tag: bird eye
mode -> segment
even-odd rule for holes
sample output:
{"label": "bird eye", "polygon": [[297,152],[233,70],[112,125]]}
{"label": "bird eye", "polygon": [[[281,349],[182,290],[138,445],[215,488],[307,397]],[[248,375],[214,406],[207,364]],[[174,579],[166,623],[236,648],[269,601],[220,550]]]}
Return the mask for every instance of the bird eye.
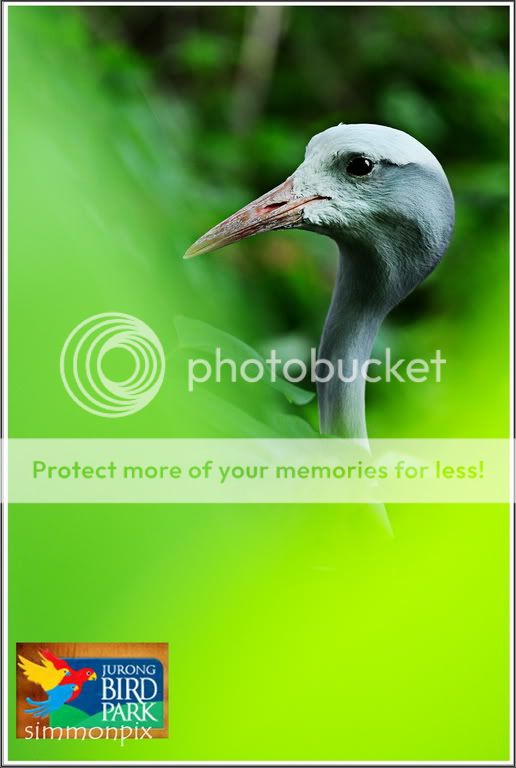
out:
{"label": "bird eye", "polygon": [[350,160],[346,167],[347,173],[353,176],[359,176],[357,177],[368,175],[373,169],[374,165],[373,161],[368,158],[359,156],[354,158]]}

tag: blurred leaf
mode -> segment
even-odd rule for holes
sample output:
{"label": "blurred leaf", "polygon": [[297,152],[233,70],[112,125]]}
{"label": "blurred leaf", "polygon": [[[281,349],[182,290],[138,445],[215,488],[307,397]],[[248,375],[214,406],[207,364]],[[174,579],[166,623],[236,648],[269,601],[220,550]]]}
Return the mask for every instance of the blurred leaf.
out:
{"label": "blurred leaf", "polygon": [[191,33],[180,42],[174,49],[175,56],[180,63],[192,72],[207,73],[215,73],[224,68],[229,61],[231,42],[210,32],[196,31]]}
{"label": "blurred leaf", "polygon": [[431,103],[426,99],[424,95],[402,84],[392,84],[381,96],[381,110],[386,124],[392,125],[416,136],[423,142],[433,143],[441,137],[445,130],[442,118]]}
{"label": "blurred leaf", "polygon": [[[247,360],[257,360],[261,362],[267,372],[268,371],[265,358],[244,342],[229,334],[200,321],[184,317],[175,317],[175,326],[180,347],[212,354],[218,347],[223,358],[229,357],[235,363],[237,367]],[[266,372],[263,380],[282,394],[291,403],[298,405],[304,405],[312,401],[316,395],[312,392],[307,391],[280,377],[271,382]]]}

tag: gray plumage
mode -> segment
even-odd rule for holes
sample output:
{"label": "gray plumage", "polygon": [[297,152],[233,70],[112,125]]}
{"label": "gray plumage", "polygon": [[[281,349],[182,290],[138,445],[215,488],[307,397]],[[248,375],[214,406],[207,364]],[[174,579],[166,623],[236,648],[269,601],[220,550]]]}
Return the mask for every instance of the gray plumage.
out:
{"label": "gray plumage", "polygon": [[[369,358],[377,332],[386,315],[424,280],[440,261],[450,241],[454,220],[453,197],[444,171],[434,156],[411,136],[395,129],[373,125],[341,125],[317,135],[309,143],[304,162],[293,175],[295,194],[304,195],[307,188],[332,199],[318,201],[305,208],[303,228],[325,234],[335,240],[339,249],[339,264],[331,303],[322,334],[319,356],[333,361],[342,360],[344,371],[349,370],[354,359],[360,365]],[[359,375],[354,382],[342,383],[337,377],[318,386],[321,432],[352,437],[366,437],[365,404],[365,380]],[[366,157],[376,162],[372,174],[362,177],[351,177],[345,170],[350,159],[357,156]]]}
{"label": "gray plumage", "polygon": [[[402,131],[382,126],[366,124],[347,125],[341,124],[314,136],[308,144],[304,161],[285,182],[236,213],[201,237],[187,252],[186,257],[198,255],[261,232],[276,229],[301,228],[326,235],[336,241],[339,251],[339,261],[334,291],[320,342],[319,356],[336,364],[340,359],[344,373],[351,371],[355,360],[359,367],[369,358],[378,329],[388,313],[424,280],[440,261],[450,241],[454,220],[453,197],[445,173],[434,155],[415,139]],[[344,383],[337,377],[318,385],[321,432],[355,438],[366,438],[365,401],[365,380],[359,375],[354,382]],[[365,159],[372,170],[363,176],[350,173],[350,161]]]}

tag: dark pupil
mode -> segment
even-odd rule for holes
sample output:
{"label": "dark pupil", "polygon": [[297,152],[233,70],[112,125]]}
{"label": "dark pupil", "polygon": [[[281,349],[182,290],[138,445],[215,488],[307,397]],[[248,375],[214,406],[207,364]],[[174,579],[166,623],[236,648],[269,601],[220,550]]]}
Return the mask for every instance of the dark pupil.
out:
{"label": "dark pupil", "polygon": [[370,173],[373,167],[373,162],[367,158],[363,157],[356,157],[349,162],[347,166],[347,170],[349,174],[356,176],[362,176],[366,175]]}

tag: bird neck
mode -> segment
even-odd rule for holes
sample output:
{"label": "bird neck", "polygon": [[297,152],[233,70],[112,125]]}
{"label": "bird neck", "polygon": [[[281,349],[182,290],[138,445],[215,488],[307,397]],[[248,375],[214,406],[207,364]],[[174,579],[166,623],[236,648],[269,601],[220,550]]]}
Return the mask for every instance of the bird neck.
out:
{"label": "bird neck", "polygon": [[379,294],[374,285],[381,278],[375,274],[372,261],[367,254],[358,253],[347,246],[340,246],[339,266],[331,302],[321,338],[318,360],[327,360],[333,365],[334,374],[327,382],[321,381],[317,383],[321,432],[349,438],[368,439],[365,414],[365,384],[366,362],[370,357],[374,341],[382,321],[388,310],[377,299]]}

